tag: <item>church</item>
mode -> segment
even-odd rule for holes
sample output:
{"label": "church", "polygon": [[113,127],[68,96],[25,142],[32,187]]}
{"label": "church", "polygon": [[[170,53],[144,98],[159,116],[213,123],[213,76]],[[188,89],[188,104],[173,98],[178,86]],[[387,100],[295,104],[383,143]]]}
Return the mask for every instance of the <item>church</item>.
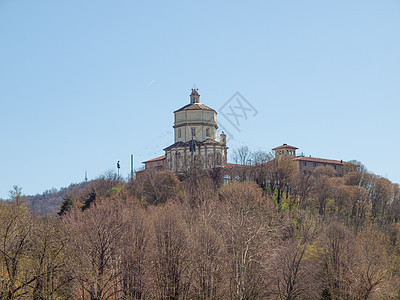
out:
{"label": "church", "polygon": [[144,162],[145,170],[153,168],[159,168],[168,169],[178,173],[183,173],[196,164],[206,169],[225,167],[227,164],[227,155],[226,136],[223,132],[217,141],[217,112],[213,109],[201,103],[200,102],[200,95],[197,89],[192,89],[190,96],[190,103],[174,111],[174,143],[164,149],[166,155]]}

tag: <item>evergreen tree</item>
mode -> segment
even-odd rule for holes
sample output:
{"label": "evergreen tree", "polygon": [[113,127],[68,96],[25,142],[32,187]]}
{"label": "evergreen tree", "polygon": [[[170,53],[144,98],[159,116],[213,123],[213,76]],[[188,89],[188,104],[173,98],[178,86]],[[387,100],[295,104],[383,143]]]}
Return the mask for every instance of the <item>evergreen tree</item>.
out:
{"label": "evergreen tree", "polygon": [[66,194],[61,205],[60,211],[57,213],[60,217],[61,216],[65,214],[70,211],[72,207],[76,206],[76,201],[73,196],[73,195],[69,193],[67,194]]}
{"label": "evergreen tree", "polygon": [[97,196],[97,194],[95,190],[93,189],[89,194],[82,207],[82,211],[86,210],[86,209],[90,208],[91,204],[96,200]]}

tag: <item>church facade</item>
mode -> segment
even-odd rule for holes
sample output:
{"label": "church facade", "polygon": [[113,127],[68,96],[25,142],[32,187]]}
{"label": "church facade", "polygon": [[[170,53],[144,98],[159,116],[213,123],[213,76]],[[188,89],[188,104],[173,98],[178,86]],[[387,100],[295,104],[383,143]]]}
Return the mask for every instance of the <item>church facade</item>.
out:
{"label": "church facade", "polygon": [[217,137],[217,112],[213,109],[201,103],[200,102],[200,96],[197,89],[192,89],[190,96],[190,103],[175,111],[174,112],[174,143],[164,149],[165,153],[165,168],[179,173],[187,171],[192,166],[196,164],[206,169],[226,166],[227,162],[227,156],[226,135],[222,133],[218,142]]}

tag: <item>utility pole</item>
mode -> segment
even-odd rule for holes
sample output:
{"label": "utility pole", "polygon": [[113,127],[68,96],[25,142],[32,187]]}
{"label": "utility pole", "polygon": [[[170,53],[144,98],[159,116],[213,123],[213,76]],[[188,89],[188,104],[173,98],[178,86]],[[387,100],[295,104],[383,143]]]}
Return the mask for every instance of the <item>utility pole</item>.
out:
{"label": "utility pole", "polygon": [[118,177],[119,179],[119,173],[120,165],[120,161],[117,161],[117,165]]}
{"label": "utility pole", "polygon": [[132,153],[131,155],[131,181],[133,181],[134,167],[134,163],[133,159],[134,157]]}

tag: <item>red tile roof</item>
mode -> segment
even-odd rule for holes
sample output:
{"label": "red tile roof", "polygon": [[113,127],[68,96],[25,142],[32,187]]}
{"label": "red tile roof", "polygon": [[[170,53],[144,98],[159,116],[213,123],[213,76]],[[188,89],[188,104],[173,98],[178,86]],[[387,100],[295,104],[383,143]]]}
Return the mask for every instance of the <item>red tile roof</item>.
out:
{"label": "red tile roof", "polygon": [[299,156],[301,157],[295,157],[292,159],[296,161],[317,162],[321,163],[336,164],[343,164],[343,161],[327,159],[311,157]]}
{"label": "red tile roof", "polygon": [[283,146],[276,147],[271,150],[287,149],[299,149],[296,147],[285,144],[281,145]]}
{"label": "red tile roof", "polygon": [[231,163],[227,163],[227,165],[225,166],[230,167],[246,167],[250,165],[237,164]]}
{"label": "red tile roof", "polygon": [[165,159],[165,155],[159,157],[146,161],[145,161],[141,163],[146,163],[160,161]]}
{"label": "red tile roof", "polygon": [[201,103],[190,103],[175,111],[173,112],[177,112],[185,110],[204,110],[215,111],[215,110]]}

